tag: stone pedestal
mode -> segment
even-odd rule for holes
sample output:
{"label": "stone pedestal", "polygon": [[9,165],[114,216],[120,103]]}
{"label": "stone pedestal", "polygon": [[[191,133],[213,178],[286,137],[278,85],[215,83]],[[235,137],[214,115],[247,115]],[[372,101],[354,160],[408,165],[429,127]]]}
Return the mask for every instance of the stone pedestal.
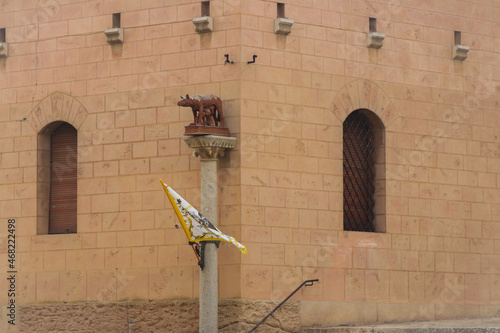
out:
{"label": "stone pedestal", "polygon": [[382,47],[383,46],[383,42],[385,38],[385,34],[377,32],[369,32],[367,35],[367,46],[371,48],[375,48],[377,49]]}
{"label": "stone pedestal", "polygon": [[0,42],[0,58],[9,56],[8,55],[8,43],[4,42]]}
{"label": "stone pedestal", "polygon": [[285,35],[289,34],[294,23],[294,20],[285,18],[275,18],[274,21],[274,31],[276,34],[280,34]]}
{"label": "stone pedestal", "polygon": [[189,126],[185,126],[185,131],[184,135],[191,136],[204,136],[209,135],[220,136],[224,136],[229,137],[229,129],[220,127],[212,126],[187,125]]}
{"label": "stone pedestal", "polygon": [[192,22],[195,26],[195,31],[199,33],[210,32],[214,31],[213,30],[213,17],[207,16],[202,16],[204,17],[199,17],[193,18]]}
{"label": "stone pedestal", "polygon": [[454,45],[452,51],[452,56],[454,60],[459,60],[463,61],[463,60],[467,59],[467,55],[470,49],[468,46],[464,45]]}
{"label": "stone pedestal", "polygon": [[106,29],[104,32],[107,38],[107,42],[110,44],[120,44],[124,42],[124,32],[122,28],[114,28],[110,29]]}
{"label": "stone pedestal", "polygon": [[[223,156],[226,149],[234,148],[236,142],[236,138],[232,137],[211,135],[183,137],[187,145],[194,151],[194,155],[201,157],[201,212],[213,225],[217,226],[217,219],[218,215],[217,208],[217,158]],[[216,333],[218,330],[218,267],[217,248],[215,243],[208,241],[205,245],[205,267],[200,273],[200,284],[199,333]]]}

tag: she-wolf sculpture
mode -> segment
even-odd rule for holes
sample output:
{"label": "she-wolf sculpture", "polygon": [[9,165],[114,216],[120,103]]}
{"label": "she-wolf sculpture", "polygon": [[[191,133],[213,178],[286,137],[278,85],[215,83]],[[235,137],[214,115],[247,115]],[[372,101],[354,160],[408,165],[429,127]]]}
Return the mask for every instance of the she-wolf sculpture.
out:
{"label": "she-wolf sculpture", "polygon": [[185,97],[181,95],[181,99],[176,105],[186,107],[191,107],[193,114],[194,120],[193,125],[204,126],[217,126],[224,127],[224,122],[222,108],[222,102],[220,98],[214,95],[195,95],[189,96],[188,93]]}

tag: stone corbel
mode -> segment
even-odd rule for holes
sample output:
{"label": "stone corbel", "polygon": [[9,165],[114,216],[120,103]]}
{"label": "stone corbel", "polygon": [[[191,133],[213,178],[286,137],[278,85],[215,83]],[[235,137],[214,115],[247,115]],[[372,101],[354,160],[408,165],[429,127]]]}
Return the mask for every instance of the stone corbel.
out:
{"label": "stone corbel", "polygon": [[385,34],[377,32],[369,32],[367,35],[367,46],[371,48],[375,48],[377,49],[382,47],[383,46],[383,42],[385,38]]}
{"label": "stone corbel", "polygon": [[294,23],[294,20],[280,17],[274,19],[274,32],[277,34],[281,34],[285,35],[289,34]]}
{"label": "stone corbel", "polygon": [[8,55],[8,43],[4,42],[0,42],[0,58],[9,56]]}
{"label": "stone corbel", "polygon": [[196,17],[192,19],[193,23],[195,26],[195,31],[199,33],[210,32],[214,31],[213,30],[213,17],[209,16],[204,16],[200,17]]}
{"label": "stone corbel", "polygon": [[461,60],[461,61],[465,60],[470,49],[468,46],[464,45],[454,45],[453,48],[452,53],[454,61],[455,60]]}
{"label": "stone corbel", "polygon": [[107,38],[107,42],[110,44],[114,44],[123,43],[124,41],[124,33],[122,28],[113,28],[111,29],[106,29],[104,32]]}

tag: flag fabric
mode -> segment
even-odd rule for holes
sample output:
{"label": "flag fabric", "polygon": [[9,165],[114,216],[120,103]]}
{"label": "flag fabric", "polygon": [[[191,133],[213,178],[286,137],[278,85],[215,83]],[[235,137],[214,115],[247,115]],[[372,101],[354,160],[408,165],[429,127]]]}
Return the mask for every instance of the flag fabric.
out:
{"label": "flag fabric", "polygon": [[242,253],[246,254],[247,250],[245,246],[236,241],[235,238],[224,234],[216,227],[211,223],[200,213],[170,187],[160,180],[161,183],[187,237],[190,242],[211,241],[224,241],[234,244]]}

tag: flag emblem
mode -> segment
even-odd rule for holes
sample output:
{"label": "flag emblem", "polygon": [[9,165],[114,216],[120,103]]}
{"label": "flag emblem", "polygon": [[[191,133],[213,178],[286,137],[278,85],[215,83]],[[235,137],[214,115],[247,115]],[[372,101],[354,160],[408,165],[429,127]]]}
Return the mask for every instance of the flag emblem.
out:
{"label": "flag emblem", "polygon": [[223,241],[234,244],[242,253],[246,254],[247,250],[245,246],[236,241],[235,238],[224,234],[215,226],[170,187],[161,180],[160,181],[173,208],[187,237],[190,242],[211,241]]}

